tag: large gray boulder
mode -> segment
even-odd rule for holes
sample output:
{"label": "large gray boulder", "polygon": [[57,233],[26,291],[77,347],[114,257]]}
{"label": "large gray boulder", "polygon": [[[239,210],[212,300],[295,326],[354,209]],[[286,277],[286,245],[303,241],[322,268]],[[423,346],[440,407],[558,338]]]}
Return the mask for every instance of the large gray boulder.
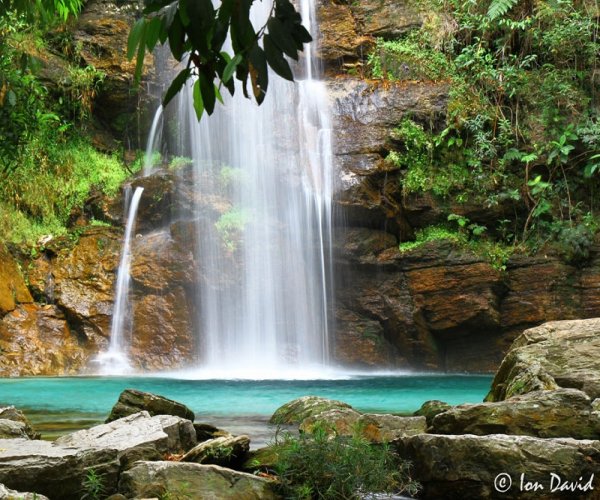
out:
{"label": "large gray boulder", "polygon": [[299,424],[308,417],[316,415],[326,410],[339,409],[348,409],[352,407],[348,404],[340,401],[314,396],[304,396],[291,401],[283,405],[277,409],[270,419],[269,423],[276,425],[280,425]]}
{"label": "large gray boulder", "polygon": [[13,406],[7,406],[5,407],[0,407],[0,439],[25,438],[35,439],[39,438],[39,433],[35,432],[23,412],[17,409]]}
{"label": "large gray boulder", "polygon": [[183,404],[159,395],[132,389],[126,389],[121,393],[117,402],[113,407],[109,416],[106,421],[107,423],[142,411],[146,411],[151,415],[172,415],[194,421],[195,416],[193,411]]}
{"label": "large gray boulder", "polygon": [[[396,443],[399,454],[413,463],[413,478],[421,483],[423,488],[419,498],[454,500],[488,498],[519,499],[582,498],[591,498],[592,491],[585,485],[591,480],[593,484],[600,469],[600,441],[565,439],[544,439],[522,436],[493,435],[485,436],[463,435],[457,436],[422,434],[417,436],[402,438]],[[567,481],[580,486],[573,491],[552,491],[552,487],[563,485]],[[534,492],[535,484],[539,485]]]}
{"label": "large gray boulder", "polygon": [[184,452],[196,445],[196,434],[192,421],[171,415],[162,415],[150,416],[147,412],[143,411],[124,418],[73,433],[62,437],[56,440],[57,445],[68,447],[85,448],[95,447],[115,450],[120,453],[138,448],[146,448],[150,447],[161,453],[179,453]]}
{"label": "large gray boulder", "polygon": [[24,491],[34,490],[52,499],[69,500],[80,500],[86,492],[86,480],[92,472],[101,479],[104,495],[115,494],[120,471],[136,460],[159,459],[166,454],[181,454],[196,445],[195,429],[189,420],[169,415],[150,416],[146,411],[131,416],[62,437],[53,443],[39,440],[18,439],[0,440],[0,482],[9,488]]}
{"label": "large gray boulder", "polygon": [[480,435],[501,433],[505,434],[539,436],[544,438],[559,437],[572,437],[578,439],[600,439],[600,414],[593,409],[591,400],[584,392],[574,389],[560,389],[552,391],[535,391],[500,402],[462,405],[451,408],[433,418],[430,432],[437,434],[473,434]]}
{"label": "large gray boulder", "polygon": [[60,446],[47,441],[23,439],[11,439],[9,440],[0,440],[0,482],[8,488],[20,491],[34,491],[52,499],[69,500],[79,500],[85,493],[85,481],[91,469],[101,478],[105,493],[110,494],[116,491],[120,465],[116,450],[107,448],[87,448]]}
{"label": "large gray boulder", "polygon": [[600,397],[600,329],[600,318],[583,320],[549,322],[537,327],[526,330],[515,340],[503,361],[494,379],[491,390],[486,399],[490,401],[499,401],[521,394],[541,389],[574,388],[583,391],[592,399]]}
{"label": "large gray boulder", "polygon": [[119,491],[128,498],[182,498],[232,500],[269,500],[278,498],[271,489],[271,482],[250,474],[238,472],[214,465],[204,465],[193,463],[169,462],[138,462],[131,468],[123,473],[119,482]]}

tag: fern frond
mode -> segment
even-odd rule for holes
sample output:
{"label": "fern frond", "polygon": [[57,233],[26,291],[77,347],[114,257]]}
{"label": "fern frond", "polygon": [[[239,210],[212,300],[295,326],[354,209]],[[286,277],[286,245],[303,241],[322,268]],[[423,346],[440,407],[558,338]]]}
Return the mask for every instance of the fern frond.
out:
{"label": "fern frond", "polygon": [[494,20],[498,18],[503,16],[517,4],[520,0],[492,0],[492,1],[488,9],[487,16],[490,20]]}

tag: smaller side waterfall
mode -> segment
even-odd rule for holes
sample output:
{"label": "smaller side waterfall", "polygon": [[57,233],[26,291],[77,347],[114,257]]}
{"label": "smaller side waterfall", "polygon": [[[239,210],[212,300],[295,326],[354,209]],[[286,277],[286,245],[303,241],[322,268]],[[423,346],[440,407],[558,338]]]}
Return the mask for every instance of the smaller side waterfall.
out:
{"label": "smaller side waterfall", "polygon": [[163,106],[160,104],[155,113],[147,143],[145,152],[143,168],[143,175],[148,176],[152,171],[154,167],[153,158],[153,153],[157,151],[160,145],[162,137],[162,127],[159,127],[163,114]]}
{"label": "smaller side waterfall", "polygon": [[137,187],[126,210],[127,216],[125,238],[118,270],[114,309],[111,326],[110,341],[108,350],[98,355],[96,361],[100,366],[100,373],[106,375],[118,375],[132,371],[127,352],[131,333],[132,322],[131,307],[129,299],[131,256],[131,242],[134,232],[137,212],[142,193],[145,188]]}

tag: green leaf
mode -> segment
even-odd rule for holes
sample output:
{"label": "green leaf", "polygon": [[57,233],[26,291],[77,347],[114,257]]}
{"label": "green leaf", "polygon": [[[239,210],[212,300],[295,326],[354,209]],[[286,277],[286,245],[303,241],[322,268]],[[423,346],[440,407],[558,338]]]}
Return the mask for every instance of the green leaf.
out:
{"label": "green leaf", "polygon": [[258,44],[255,44],[252,49],[249,56],[251,81],[253,90],[254,97],[259,105],[264,101],[268,84],[268,69],[264,51]]}
{"label": "green leaf", "polygon": [[143,37],[145,29],[145,18],[140,18],[142,19],[137,20],[130,32],[128,37],[127,48],[127,57],[131,60],[134,56],[136,52],[136,49],[140,43]]}
{"label": "green leaf", "polygon": [[290,81],[294,80],[292,71],[288,63],[283,56],[282,51],[279,50],[272,40],[270,34],[265,34],[263,40],[264,50],[268,64],[279,76]]}
{"label": "green leaf", "polygon": [[7,93],[8,104],[13,107],[16,105],[17,101],[16,95],[14,91],[10,90]]}
{"label": "green leaf", "polygon": [[219,89],[216,84],[215,87],[215,95],[217,100],[223,105],[224,105],[224,101]]}
{"label": "green leaf", "polygon": [[223,73],[221,80],[226,83],[231,79],[238,65],[242,60],[242,54],[236,54],[227,64]]}
{"label": "green leaf", "polygon": [[200,81],[199,79],[194,83],[193,90],[193,103],[196,114],[198,120],[200,120],[203,114],[204,110],[204,105],[200,89]]}
{"label": "green leaf", "polygon": [[293,38],[290,38],[290,33],[285,28],[282,22],[277,17],[271,17],[267,23],[268,32],[272,40],[278,48],[291,58],[298,60],[298,53]]}
{"label": "green leaf", "polygon": [[519,2],[519,0],[492,0],[492,1],[488,9],[487,16],[490,20],[494,20],[498,18],[503,16]]}
{"label": "green leaf", "polygon": [[203,102],[206,110],[209,115],[213,113],[215,105],[216,98],[215,89],[212,79],[204,72],[200,72],[198,79]]}
{"label": "green leaf", "polygon": [[162,19],[159,17],[154,17],[148,22],[146,27],[145,38],[146,46],[149,51],[153,50],[157,43],[162,29]]}
{"label": "green leaf", "polygon": [[163,99],[163,106],[166,106],[181,89],[191,74],[191,71],[188,67],[179,73],[173,80],[165,95]]}

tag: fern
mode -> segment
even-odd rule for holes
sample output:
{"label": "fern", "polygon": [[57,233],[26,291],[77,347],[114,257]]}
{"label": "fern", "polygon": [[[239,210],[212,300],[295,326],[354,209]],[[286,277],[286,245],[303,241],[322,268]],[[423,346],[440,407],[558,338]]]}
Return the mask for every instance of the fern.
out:
{"label": "fern", "polygon": [[518,3],[519,0],[492,0],[492,1],[488,9],[487,16],[490,20],[494,20],[498,18],[503,16]]}

